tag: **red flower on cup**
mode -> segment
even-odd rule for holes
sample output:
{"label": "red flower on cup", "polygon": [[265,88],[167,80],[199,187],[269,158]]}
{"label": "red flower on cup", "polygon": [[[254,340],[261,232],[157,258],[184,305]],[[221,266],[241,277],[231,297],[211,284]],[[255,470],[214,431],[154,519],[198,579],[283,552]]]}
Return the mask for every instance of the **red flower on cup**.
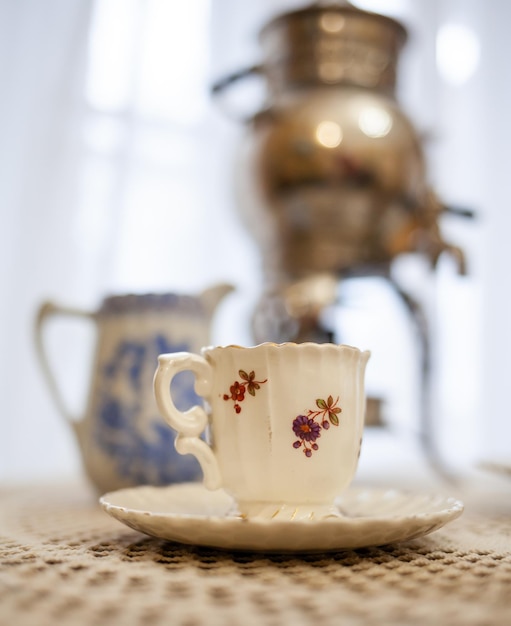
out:
{"label": "red flower on cup", "polygon": [[235,381],[233,385],[230,388],[230,390],[231,396],[229,397],[235,401],[242,401],[244,400],[245,392],[245,386],[237,381]]}
{"label": "red flower on cup", "polygon": [[254,370],[249,373],[241,369],[238,372],[241,379],[240,381],[236,380],[229,388],[230,394],[224,394],[222,398],[226,401],[233,400],[235,411],[238,415],[241,411],[241,407],[239,403],[245,401],[245,393],[248,392],[251,396],[255,396],[256,390],[259,390],[261,385],[267,382],[267,379],[260,381],[255,380],[255,374]]}

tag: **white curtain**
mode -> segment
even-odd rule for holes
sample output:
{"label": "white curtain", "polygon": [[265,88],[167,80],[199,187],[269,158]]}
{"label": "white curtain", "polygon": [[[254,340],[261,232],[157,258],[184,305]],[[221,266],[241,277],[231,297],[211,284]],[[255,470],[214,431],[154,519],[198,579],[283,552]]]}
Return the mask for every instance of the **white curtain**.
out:
{"label": "white curtain", "polygon": [[[260,283],[258,254],[250,237],[237,219],[229,176],[234,149],[242,130],[222,117],[209,101],[208,86],[213,78],[258,60],[257,32],[260,25],[277,12],[306,4],[290,1],[193,0],[184,4],[161,0],[0,0],[0,160],[0,289],[0,374],[3,405],[0,420],[0,478],[23,479],[78,472],[77,447],[50,399],[35,360],[32,338],[33,317],[39,302],[46,296],[78,307],[95,308],[105,293],[160,290],[194,292],[216,281],[232,281],[239,290],[222,312],[213,333],[217,342],[249,342],[248,316]],[[470,463],[491,454],[511,456],[511,424],[506,411],[507,352],[511,347],[507,321],[511,301],[507,288],[509,214],[505,180],[509,163],[511,92],[507,63],[511,50],[507,27],[511,20],[511,5],[504,0],[366,0],[358,5],[394,15],[410,27],[411,38],[401,65],[398,97],[418,128],[433,136],[428,148],[431,180],[447,202],[473,207],[480,217],[473,223],[445,219],[445,233],[468,252],[469,278],[459,279],[448,262],[441,266],[434,288],[438,311],[437,424],[444,452]],[[74,326],[49,336],[63,391],[78,415],[86,397],[90,337]]]}
{"label": "white curtain", "polygon": [[90,259],[78,252],[75,231],[77,204],[76,195],[80,161],[80,118],[83,107],[82,90],[86,67],[91,5],[87,0],[37,2],[30,0],[15,2],[6,0],[0,3],[0,82],[2,89],[0,116],[0,190],[1,222],[0,233],[1,343],[0,372],[2,400],[0,450],[0,475],[8,478],[65,468],[73,464],[74,452],[68,445],[67,435],[48,404],[35,367],[31,328],[35,304],[49,292],[71,299],[83,298],[80,288],[81,277]]}
{"label": "white curtain", "polygon": [[[93,311],[106,294],[159,291],[194,293],[216,282],[230,282],[238,286],[228,325],[214,330],[217,341],[248,342],[246,292],[251,293],[259,272],[250,240],[231,213],[225,181],[231,143],[221,137],[222,125],[209,102],[210,3],[206,0],[178,4],[164,0],[80,0],[70,3],[65,0],[23,0],[18,3],[0,1],[3,102],[0,116],[2,168],[0,186],[3,226],[1,233],[2,342],[1,369],[3,406],[0,445],[0,477],[21,478],[79,472],[76,446],[69,429],[53,406],[34,355],[33,324],[38,305],[45,299]],[[90,328],[65,323],[48,331],[47,341],[63,397],[78,418],[84,411],[94,337]]]}

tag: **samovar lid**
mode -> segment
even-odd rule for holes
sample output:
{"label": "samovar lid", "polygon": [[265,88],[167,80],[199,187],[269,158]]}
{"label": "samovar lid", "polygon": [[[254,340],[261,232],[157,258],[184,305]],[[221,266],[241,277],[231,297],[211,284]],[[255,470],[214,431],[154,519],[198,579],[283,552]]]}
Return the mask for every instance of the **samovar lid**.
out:
{"label": "samovar lid", "polygon": [[376,25],[393,30],[396,36],[401,39],[401,46],[407,40],[407,31],[402,23],[388,16],[361,9],[355,6],[348,1],[342,1],[326,4],[320,2],[292,11],[279,14],[270,20],[260,31],[260,36],[264,37],[267,31],[277,26],[282,22],[288,23],[295,21],[309,22],[315,19],[320,18],[326,14],[338,15],[350,19],[360,19],[364,20],[368,23],[372,22]]}
{"label": "samovar lid", "polygon": [[390,17],[364,10],[345,1],[328,4],[317,3],[300,9],[278,15],[265,24],[259,34],[265,57],[264,65],[271,83],[302,84],[321,83],[328,84],[349,83],[392,91],[395,85],[398,55],[407,38],[407,30],[400,22]]}

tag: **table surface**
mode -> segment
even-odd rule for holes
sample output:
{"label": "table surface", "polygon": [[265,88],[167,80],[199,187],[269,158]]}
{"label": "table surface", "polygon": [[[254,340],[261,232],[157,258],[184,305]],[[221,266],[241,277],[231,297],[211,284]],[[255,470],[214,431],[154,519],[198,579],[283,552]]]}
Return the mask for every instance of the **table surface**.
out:
{"label": "table surface", "polygon": [[84,485],[47,485],[0,488],[0,625],[26,626],[99,624],[197,626],[204,624],[234,625],[327,624],[413,624],[498,626],[511,625],[511,515],[509,509],[492,510],[487,501],[478,507],[469,503],[464,514],[446,527],[422,539],[382,547],[313,555],[270,555],[251,553],[232,553],[162,541],[135,532],[106,515],[97,504],[96,496]]}

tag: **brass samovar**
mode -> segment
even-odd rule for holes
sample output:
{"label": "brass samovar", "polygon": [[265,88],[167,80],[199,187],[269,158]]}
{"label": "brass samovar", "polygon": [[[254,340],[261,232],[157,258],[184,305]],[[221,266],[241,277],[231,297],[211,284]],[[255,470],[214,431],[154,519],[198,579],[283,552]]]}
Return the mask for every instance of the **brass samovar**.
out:
{"label": "brass samovar", "polygon": [[424,153],[418,133],[395,99],[397,60],[408,35],[402,24],[388,17],[358,9],[346,1],[329,5],[317,4],[275,17],[260,32],[263,62],[219,81],[212,89],[217,97],[231,84],[251,74],[260,74],[266,83],[268,96],[264,108],[248,120],[237,160],[235,178],[239,213],[259,246],[263,263],[264,290],[253,316],[254,341],[342,341],[334,328],[326,326],[321,312],[338,301],[343,281],[354,275],[381,276],[388,280],[404,303],[420,334],[423,399],[422,434],[426,447],[431,448],[431,428],[427,403],[429,360],[429,341],[426,317],[420,305],[395,282],[390,271],[393,260],[404,253],[424,254],[434,267],[444,251],[454,257],[461,274],[466,270],[462,251],[443,240],[438,219],[447,209],[428,183]]}

